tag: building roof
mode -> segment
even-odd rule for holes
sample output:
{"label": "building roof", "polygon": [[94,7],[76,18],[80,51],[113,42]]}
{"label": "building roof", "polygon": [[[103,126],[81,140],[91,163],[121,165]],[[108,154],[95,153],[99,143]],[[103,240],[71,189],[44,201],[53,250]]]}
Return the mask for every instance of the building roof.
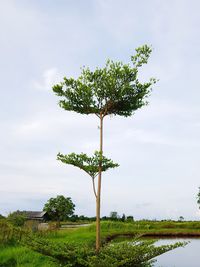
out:
{"label": "building roof", "polygon": [[46,213],[46,211],[23,211],[23,212],[28,219],[34,219],[39,218],[37,219],[42,219],[43,217]]}

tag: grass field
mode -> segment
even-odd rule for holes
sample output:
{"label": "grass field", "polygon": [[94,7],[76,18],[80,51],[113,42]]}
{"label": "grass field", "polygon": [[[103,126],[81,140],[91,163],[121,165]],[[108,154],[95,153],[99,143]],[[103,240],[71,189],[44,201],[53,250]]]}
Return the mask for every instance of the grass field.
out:
{"label": "grass field", "polygon": [[[150,221],[137,221],[132,223],[128,223],[108,221],[109,222],[101,222],[101,231],[102,241],[105,242],[110,237],[114,237],[118,235],[135,235],[154,236],[158,237],[165,236],[177,236],[188,237],[193,236],[200,237],[200,222],[182,222],[164,221],[162,222],[158,221],[154,222]],[[66,241],[78,243],[85,243],[91,245],[95,243],[95,224],[89,225],[91,226],[75,229],[65,229],[49,233],[45,237],[55,242],[66,242]]]}
{"label": "grass field", "polygon": [[[118,236],[123,235],[143,235],[156,237],[163,236],[200,236],[200,222],[179,222],[165,221],[161,222],[143,221],[138,221],[130,223],[116,222],[107,221],[101,223],[101,230],[102,242],[106,242]],[[35,267],[39,266],[44,267],[56,267],[60,266],[56,260],[40,253],[36,252],[29,248],[25,246],[17,245],[16,243],[12,243],[0,247],[0,267]],[[87,227],[68,229],[63,229],[49,232],[45,232],[41,234],[42,238],[53,243],[57,245],[67,243],[79,244],[87,245],[94,248],[95,240],[95,223]]]}

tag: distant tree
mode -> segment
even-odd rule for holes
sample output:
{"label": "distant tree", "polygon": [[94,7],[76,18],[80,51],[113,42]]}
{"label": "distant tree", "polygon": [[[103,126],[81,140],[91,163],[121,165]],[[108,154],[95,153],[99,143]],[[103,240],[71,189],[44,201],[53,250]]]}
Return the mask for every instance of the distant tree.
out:
{"label": "distant tree", "polygon": [[62,221],[66,220],[71,216],[72,216],[74,212],[75,206],[70,197],[67,197],[67,198],[62,195],[59,195],[55,198],[50,198],[45,205],[43,209],[43,211],[45,211],[47,212],[50,219],[53,220],[58,221]]}
{"label": "distant tree", "polygon": [[77,79],[65,77],[61,83],[53,86],[53,90],[61,99],[59,102],[60,107],[68,111],[73,111],[78,113],[87,115],[92,114],[96,115],[98,117],[100,124],[100,131],[99,154],[100,156],[98,160],[98,178],[96,194],[96,251],[98,252],[100,248],[100,217],[101,195],[101,183],[103,168],[102,164],[103,152],[103,124],[105,117],[112,115],[117,115],[127,117],[133,115],[135,111],[147,104],[146,98],[150,95],[151,87],[156,81],[153,77],[147,82],[140,82],[138,77],[139,69],[142,65],[147,64],[150,55],[152,50],[149,46],[145,45],[136,49],[136,53],[131,59],[132,64],[124,64],[121,62],[115,62],[108,60],[104,68],[96,68],[96,70],[92,71],[88,68],[83,68],[81,74]]}
{"label": "distant tree", "polygon": [[124,213],[121,218],[121,220],[123,223],[126,219],[126,217]]}
{"label": "distant tree", "polygon": [[134,221],[134,217],[132,216],[127,216],[126,221],[129,222],[133,222]]}
{"label": "distant tree", "polygon": [[16,210],[18,211],[15,211],[9,214],[7,218],[8,221],[15,226],[19,226],[19,227],[23,226],[25,222],[27,219],[27,218],[24,212],[22,211]]}
{"label": "distant tree", "polygon": [[79,219],[78,215],[72,215],[69,220],[73,222],[77,222]]}
{"label": "distant tree", "polygon": [[0,214],[0,219],[4,219],[5,217],[4,216]]}
{"label": "distant tree", "polygon": [[111,211],[110,214],[110,219],[113,220],[117,220],[119,217],[118,213],[115,211]]}
{"label": "distant tree", "polygon": [[86,220],[88,218],[83,215],[80,215],[79,218],[81,220]]}
{"label": "distant tree", "polygon": [[199,206],[199,210],[200,208],[200,187],[198,188],[199,190],[197,196],[197,203]]}
{"label": "distant tree", "polygon": [[104,217],[100,217],[102,218],[100,219],[105,221],[110,219],[111,218],[107,216],[102,216]]}
{"label": "distant tree", "polygon": [[179,219],[180,222],[184,221],[184,217],[182,216],[180,216]]}

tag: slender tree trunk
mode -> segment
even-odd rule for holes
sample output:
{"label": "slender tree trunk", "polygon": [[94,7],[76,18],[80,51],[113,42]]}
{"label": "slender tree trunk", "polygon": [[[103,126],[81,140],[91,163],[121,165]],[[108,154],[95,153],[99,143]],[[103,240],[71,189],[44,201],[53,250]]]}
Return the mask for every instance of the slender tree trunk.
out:
{"label": "slender tree trunk", "polygon": [[[100,247],[101,243],[100,236],[100,214],[101,196],[101,184],[102,168],[102,164],[101,159],[99,165],[98,183],[97,193],[96,202],[96,251],[98,254]],[[103,114],[100,114],[100,149],[99,151],[100,153],[101,158],[103,154]]]}
{"label": "slender tree trunk", "polygon": [[95,197],[96,199],[97,197],[97,195],[95,185],[94,177],[92,177],[92,180],[93,190]]}

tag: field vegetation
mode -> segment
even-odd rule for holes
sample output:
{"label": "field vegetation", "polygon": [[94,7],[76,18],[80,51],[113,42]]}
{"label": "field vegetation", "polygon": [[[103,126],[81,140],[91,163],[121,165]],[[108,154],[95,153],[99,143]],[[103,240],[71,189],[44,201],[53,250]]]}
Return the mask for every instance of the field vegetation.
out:
{"label": "field vegetation", "polygon": [[[61,229],[38,232],[34,233],[25,227],[16,227],[3,218],[0,222],[0,267],[14,266],[27,267],[47,266],[52,267],[65,266],[106,266],[137,266],[139,267],[152,266],[154,258],[159,255],[177,247],[186,245],[182,243],[178,243],[172,245],[157,247],[153,245],[155,241],[143,239],[145,236],[160,237],[160,236],[193,235],[200,236],[200,222],[151,221],[135,221],[131,222],[109,221],[101,221],[102,237],[102,247],[98,255],[95,252],[95,224],[93,223],[86,227]],[[115,238],[126,236],[130,238],[128,241],[119,242],[114,242]]]}

